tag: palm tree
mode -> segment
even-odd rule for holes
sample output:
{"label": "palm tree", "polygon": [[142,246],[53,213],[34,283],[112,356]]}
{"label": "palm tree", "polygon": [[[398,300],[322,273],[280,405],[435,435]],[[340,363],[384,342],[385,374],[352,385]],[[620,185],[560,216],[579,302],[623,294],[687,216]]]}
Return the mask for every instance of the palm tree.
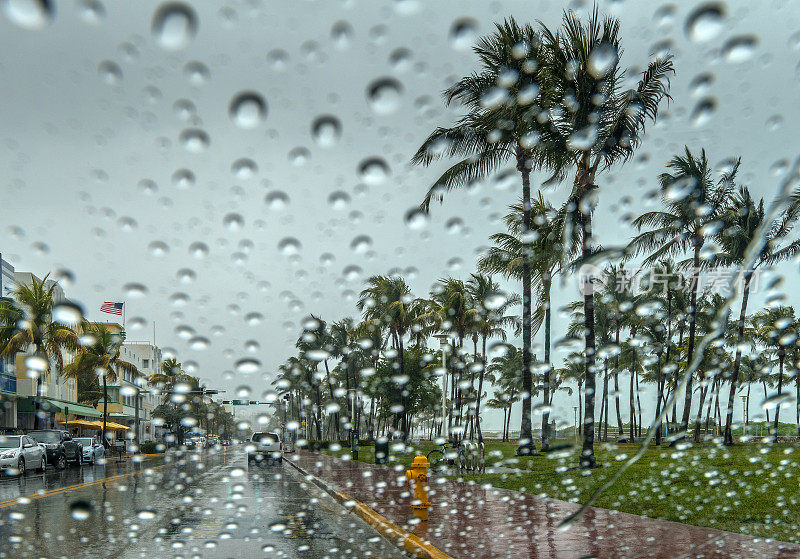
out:
{"label": "palm tree", "polygon": [[88,337],[89,341],[81,347],[72,363],[64,367],[64,374],[69,378],[77,378],[81,375],[90,372],[101,376],[103,391],[103,416],[102,441],[106,444],[106,427],[108,414],[107,407],[108,399],[107,382],[117,382],[120,373],[127,373],[135,377],[139,375],[138,369],[130,362],[120,359],[120,349],[123,340],[119,335],[114,333],[105,325],[101,323],[86,323],[83,328],[84,338]]}
{"label": "palm tree", "polygon": [[161,363],[161,370],[157,373],[155,373],[149,377],[148,381],[151,385],[156,386],[163,391],[163,402],[166,403],[175,391],[175,386],[186,381],[186,375],[182,368],[182,364],[174,357],[170,357]]}
{"label": "palm tree", "polygon": [[35,422],[39,428],[41,421],[39,411],[43,377],[50,374],[53,367],[56,375],[60,375],[64,368],[64,356],[61,350],[70,352],[78,350],[78,337],[70,326],[53,321],[54,291],[58,283],[48,281],[49,274],[41,280],[33,278],[30,284],[18,283],[12,291],[13,301],[0,301],[0,358],[10,358],[21,352],[26,352],[31,355],[26,361],[29,371],[36,374]]}
{"label": "palm tree", "polygon": [[[774,421],[773,431],[775,440],[777,440],[779,424],[779,414],[782,403],[785,358],[787,354],[787,347],[796,343],[800,329],[800,324],[794,314],[794,309],[789,306],[777,306],[755,313],[752,317],[752,323],[756,340],[769,354],[772,359],[778,361],[777,395],[775,396]],[[797,366],[792,362],[792,369]]]}
{"label": "palm tree", "polygon": [[482,345],[475,414],[478,438],[479,442],[483,442],[480,422],[481,400],[486,369],[486,344],[488,338],[498,338],[504,342],[507,338],[505,328],[516,325],[517,317],[504,314],[511,307],[520,303],[518,296],[509,296],[501,292],[499,285],[489,276],[478,274],[472,274],[466,285],[477,312],[473,326],[475,334],[480,337]]}
{"label": "palm tree", "polygon": [[[620,66],[621,44],[619,20],[608,16],[601,21],[596,6],[585,25],[573,11],[564,12],[562,29],[555,33],[542,25],[543,48],[546,52],[542,88],[556,101],[548,109],[551,126],[547,127],[542,138],[548,153],[557,153],[552,158],[560,162],[566,159],[575,176],[569,200],[572,205],[572,222],[576,224],[581,236],[581,262],[587,262],[595,252],[592,242],[592,213],[598,188],[595,182],[596,174],[631,158],[641,141],[646,122],[655,120],[662,100],[669,97],[669,74],[674,72],[670,54],[649,63],[635,88],[625,90],[622,85],[628,70]],[[595,348],[593,296],[588,292],[584,294],[585,341],[586,425],[580,462],[581,467],[590,468],[596,465],[594,453]]]}
{"label": "palm tree", "polygon": [[523,391],[522,364],[523,352],[513,345],[504,345],[506,350],[500,355],[493,357],[486,371],[492,376],[493,382],[500,390],[496,393],[499,400],[507,404],[508,410],[505,420],[504,428],[506,435],[510,435],[509,425],[513,403],[517,400],[519,394]]}
{"label": "palm tree", "polygon": [[[367,281],[368,287],[361,292],[357,306],[366,321],[375,320],[385,325],[389,331],[393,347],[396,351],[399,371],[398,379],[405,379],[404,350],[404,338],[418,322],[423,312],[423,303],[412,296],[410,289],[402,278],[394,276],[373,276]],[[405,388],[399,387],[399,389],[390,391],[396,400],[394,414],[393,429],[399,432],[400,437],[404,442],[408,434],[407,415],[404,411],[407,394]]]}
{"label": "palm tree", "polygon": [[765,236],[760,233],[766,220],[763,198],[757,204],[751,196],[748,188],[742,187],[730,202],[723,219],[725,226],[717,239],[723,251],[716,257],[721,265],[741,267],[748,255],[748,251],[760,246],[754,264],[747,270],[742,270],[742,299],[736,334],[736,349],[731,379],[731,386],[728,399],[724,437],[724,444],[733,445],[732,426],[734,401],[741,363],[747,306],[753,277],[759,267],[765,264],[772,265],[790,259],[800,251],[800,240],[796,240],[784,246],[780,245],[791,232],[800,214],[800,207],[795,196]]}
{"label": "palm tree", "polygon": [[[427,212],[433,199],[441,201],[445,192],[462,187],[486,177],[509,162],[514,164],[522,179],[523,238],[527,239],[531,226],[530,174],[535,169],[561,169],[562,163],[556,158],[562,153],[546,151],[544,143],[537,140],[550,125],[547,121],[537,118],[550,103],[543,73],[546,66],[541,47],[541,36],[531,25],[520,25],[512,18],[496,25],[493,33],[478,40],[474,50],[481,62],[481,70],[461,79],[443,93],[446,104],[459,103],[466,112],[451,128],[437,128],[424,142],[412,159],[412,163],[427,166],[443,158],[462,158],[440,177],[429,190],[420,207]],[[530,396],[532,389],[532,347],[531,342],[532,302],[530,261],[522,259],[523,319],[522,375],[524,400],[521,425],[519,454],[533,453],[532,440]]]}
{"label": "palm tree", "polygon": [[[689,328],[687,348],[687,367],[691,367],[693,362],[697,327],[697,297],[698,287],[697,274],[701,266],[701,252],[709,235],[719,228],[728,208],[728,202],[739,163],[738,161],[715,181],[704,150],[697,158],[685,146],[685,156],[676,155],[666,166],[671,172],[664,172],[659,178],[663,210],[644,213],[633,221],[633,225],[641,232],[628,245],[629,254],[650,253],[644,263],[656,263],[664,258],[690,252],[691,260],[682,263],[691,267],[689,313]],[[686,381],[685,399],[680,431],[687,431],[690,417],[692,397],[692,375]]]}
{"label": "palm tree", "polygon": [[[552,367],[550,359],[551,343],[551,287],[555,275],[565,269],[567,260],[574,256],[574,250],[577,245],[574,241],[564,246],[565,209],[556,212],[539,191],[538,198],[532,199],[531,216],[532,225],[530,234],[536,238],[530,243],[529,255],[531,279],[536,291],[536,297],[540,304],[532,314],[531,327],[531,336],[544,323],[544,363],[543,396],[546,403],[550,399],[550,386]],[[525,245],[521,237],[524,230],[522,203],[510,207],[511,212],[504,217],[509,233],[497,233],[490,237],[494,244],[478,262],[478,268],[485,272],[502,274],[506,278],[522,279],[522,264]],[[545,403],[544,412],[542,416],[542,433],[546,433],[546,427],[549,420],[549,404]],[[546,451],[547,443],[543,436],[542,443]]]}

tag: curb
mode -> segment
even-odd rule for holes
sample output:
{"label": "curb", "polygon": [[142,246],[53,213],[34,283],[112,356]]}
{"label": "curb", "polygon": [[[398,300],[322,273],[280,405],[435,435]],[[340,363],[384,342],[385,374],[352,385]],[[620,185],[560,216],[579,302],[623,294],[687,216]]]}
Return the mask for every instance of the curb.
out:
{"label": "curb", "polygon": [[324,481],[303,469],[292,461],[284,457],[284,461],[288,463],[297,470],[312,481],[319,487],[328,493],[338,502],[346,508],[351,510],[358,516],[377,531],[382,536],[390,541],[399,548],[421,559],[454,559],[432,545],[424,541],[417,536],[391,522],[368,506],[345,493],[334,488]]}

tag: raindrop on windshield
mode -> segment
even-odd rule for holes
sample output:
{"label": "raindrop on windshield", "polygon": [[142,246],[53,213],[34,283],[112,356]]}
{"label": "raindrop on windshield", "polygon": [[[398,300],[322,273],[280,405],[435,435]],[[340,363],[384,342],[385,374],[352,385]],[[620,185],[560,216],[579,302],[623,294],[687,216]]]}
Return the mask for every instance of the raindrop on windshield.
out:
{"label": "raindrop on windshield", "polygon": [[267,105],[265,100],[260,94],[250,91],[238,93],[231,101],[229,108],[229,114],[232,121],[239,127],[245,129],[250,129],[258,127],[266,118],[267,114]]}
{"label": "raindrop on windshield", "polygon": [[160,46],[167,50],[179,50],[185,48],[194,38],[197,32],[198,24],[197,16],[193,8],[188,4],[177,2],[168,2],[161,5],[154,14],[151,27],[152,32]]}

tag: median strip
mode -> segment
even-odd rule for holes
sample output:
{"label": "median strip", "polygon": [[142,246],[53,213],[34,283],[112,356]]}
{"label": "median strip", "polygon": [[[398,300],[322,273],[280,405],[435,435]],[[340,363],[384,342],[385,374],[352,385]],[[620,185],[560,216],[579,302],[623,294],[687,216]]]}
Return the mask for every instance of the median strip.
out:
{"label": "median strip", "polygon": [[452,557],[408,531],[390,521],[373,509],[344,492],[337,490],[323,480],[309,473],[289,459],[283,459],[289,464],[329,494],[338,502],[352,511],[385,538],[412,555],[421,559],[452,559]]}

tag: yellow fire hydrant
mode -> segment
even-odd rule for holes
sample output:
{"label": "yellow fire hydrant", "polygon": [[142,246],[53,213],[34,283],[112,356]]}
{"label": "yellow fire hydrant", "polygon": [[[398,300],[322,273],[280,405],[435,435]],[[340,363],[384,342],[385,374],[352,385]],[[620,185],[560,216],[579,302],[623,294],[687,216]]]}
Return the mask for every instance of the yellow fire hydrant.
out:
{"label": "yellow fire hydrant", "polygon": [[425,456],[419,455],[412,461],[411,470],[406,470],[406,477],[411,483],[414,489],[414,499],[412,503],[413,514],[423,521],[428,521],[428,511],[430,504],[428,497],[428,472],[430,465]]}

